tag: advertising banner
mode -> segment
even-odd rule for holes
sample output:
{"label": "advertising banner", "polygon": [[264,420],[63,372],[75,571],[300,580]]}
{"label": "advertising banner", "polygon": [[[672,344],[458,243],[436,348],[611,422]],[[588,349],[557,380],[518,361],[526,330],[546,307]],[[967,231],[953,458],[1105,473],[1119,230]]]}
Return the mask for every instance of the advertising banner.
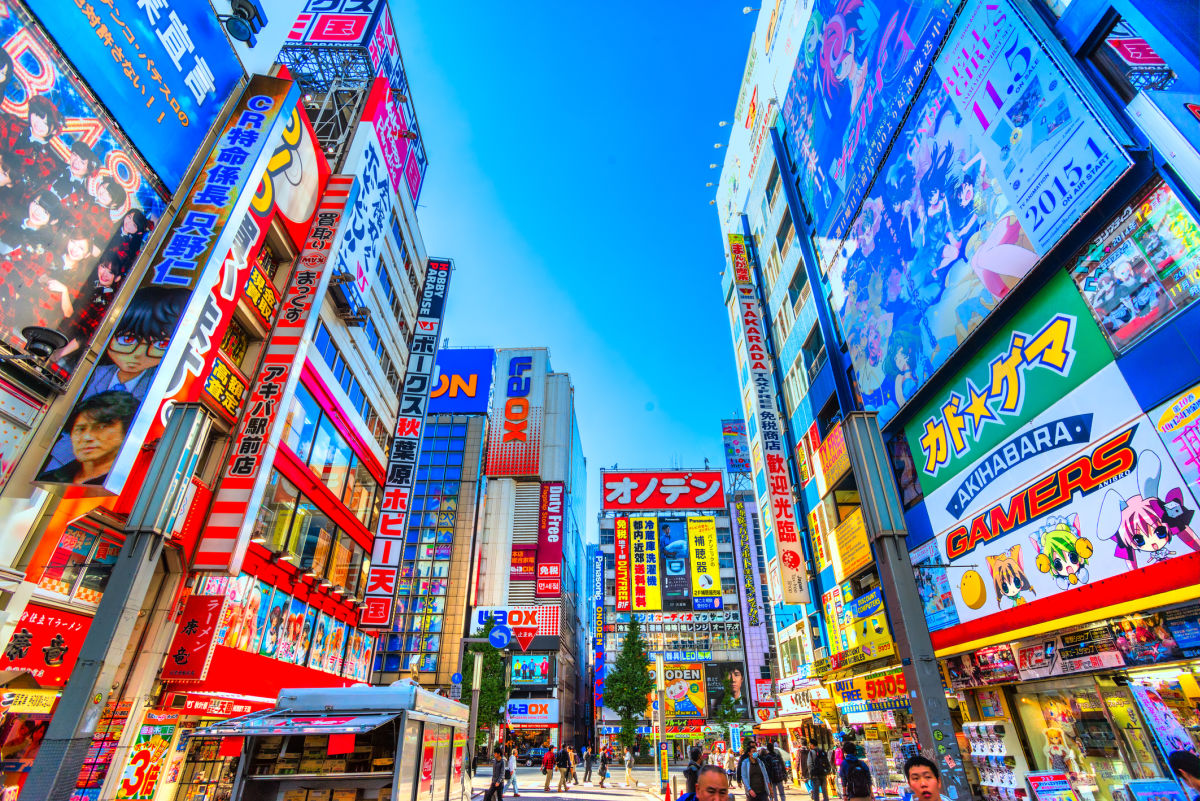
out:
{"label": "advertising banner", "polygon": [[511,629],[522,628],[534,628],[536,636],[558,637],[560,633],[560,607],[556,605],[536,606],[476,607],[472,631],[477,633],[482,631],[489,619],[493,620],[496,625],[505,625]]}
{"label": "advertising banner", "polygon": [[686,520],[691,573],[691,594],[693,608],[698,611],[721,609],[723,605],[723,590],[719,572],[718,549],[715,517],[691,517]]}
{"label": "advertising banner", "polygon": [[722,436],[727,472],[731,474],[748,474],[752,472],[750,458],[749,441],[747,435],[745,422],[740,419],[722,420]]}
{"label": "advertising banner", "polygon": [[187,599],[175,634],[167,651],[165,663],[160,675],[162,681],[200,681],[206,677],[224,598],[215,596],[192,595]]}
{"label": "advertising banner", "polygon": [[1193,743],[1186,729],[1182,726],[1176,713],[1166,705],[1158,692],[1150,687],[1132,681],[1128,687],[1147,725],[1160,748],[1160,753],[1170,754],[1176,751],[1192,751]]}
{"label": "advertising banner", "polygon": [[739,322],[743,339],[747,344],[748,367],[752,383],[758,445],[754,458],[766,475],[768,510],[760,510],[762,525],[774,533],[782,597],[773,600],[788,604],[807,603],[809,599],[802,544],[803,522],[797,520],[792,483],[787,464],[789,453],[783,437],[784,420],[777,405],[771,360],[765,348],[766,335],[761,306],[752,287],[736,287]]}
{"label": "advertising banner", "polygon": [[0,657],[0,670],[27,673],[41,686],[60,687],[65,684],[77,660],[91,622],[90,617],[30,603],[22,611],[9,641]]}
{"label": "advertising banner", "polygon": [[537,579],[537,545],[513,545],[510,566],[510,580],[517,581],[532,581]]}
{"label": "advertising banner", "polygon": [[552,698],[540,698],[538,699],[515,699],[508,701],[506,718],[511,726],[531,725],[544,726],[550,725],[557,726],[559,722],[559,710],[558,699]]}
{"label": "advertising banner", "polygon": [[1168,185],[1157,177],[1130,202],[1076,258],[1068,269],[1096,322],[1103,331],[1114,351],[1121,352],[1159,327],[1162,323],[1193,303],[1200,294],[1200,226]]}
{"label": "advertising banner", "polygon": [[636,611],[658,611],[662,609],[659,556],[656,518],[630,518],[630,533],[632,609]]}
{"label": "advertising banner", "polygon": [[840,422],[831,429],[826,437],[819,445],[814,453],[818,494],[823,497],[850,471],[851,466]]}
{"label": "advertising banner", "polygon": [[[0,117],[9,133],[0,144],[0,215],[9,222],[0,236],[0,339],[18,352],[26,342],[21,329],[34,325],[55,329],[68,338],[68,345],[52,357],[53,370],[66,379],[75,371],[165,207],[148,176],[107,123],[82,86],[70,78],[64,59],[35,29],[20,4],[8,4],[8,13],[0,17]],[[70,18],[81,13],[70,3]]]}
{"label": "advertising banner", "polygon": [[834,543],[833,562],[835,581],[840,583],[848,577],[853,576],[872,562],[872,554],[865,528],[861,507],[855,510],[834,529],[832,538]]}
{"label": "advertising banner", "polygon": [[161,771],[181,715],[176,711],[148,710],[130,748],[128,760],[121,775],[116,798],[146,801],[154,798],[161,777]]}
{"label": "advertising banner", "polygon": [[[665,717],[669,720],[677,718],[693,719],[706,717],[707,706],[705,680],[705,664],[694,662],[689,663],[669,664],[664,666],[664,681],[666,689]],[[648,717],[655,721],[653,713],[656,708],[655,693],[649,695],[650,707]],[[655,666],[652,662],[647,668],[652,679],[656,678]]]}
{"label": "advertising banner", "polygon": [[511,656],[511,684],[515,686],[520,685],[544,685],[553,683],[553,675],[550,654],[519,654]]}
{"label": "advertising banner", "polygon": [[403,552],[410,500],[427,411],[452,265],[451,261],[430,258],[428,262],[403,384],[395,432],[388,460],[379,525],[374,541],[365,595],[366,606],[359,617],[363,628],[391,628],[394,612],[396,585]]}
{"label": "advertising banner", "polygon": [[492,477],[511,477],[534,476],[539,475],[547,365],[547,352],[543,349],[499,350],[496,358],[497,384],[492,400],[491,415],[486,453],[486,474]]}
{"label": "advertising banner", "polygon": [[704,664],[705,684],[707,692],[708,708],[707,714],[710,718],[715,716],[727,697],[731,699],[731,708],[742,718],[749,718],[749,686],[746,680],[745,666],[741,663],[708,662]]}
{"label": "advertising banner", "polygon": [[679,611],[692,610],[689,556],[689,542],[690,518],[658,518],[658,538],[661,566],[663,609]]}
{"label": "advertising banner", "polygon": [[720,510],[725,505],[721,472],[704,470],[682,471],[620,471],[602,470],[603,494],[602,506],[604,510],[634,510],[641,511],[664,510]]}
{"label": "advertising banner", "polygon": [[564,482],[542,482],[540,492],[537,555],[537,581],[535,597],[544,598],[559,598],[561,591],[565,487]]}
{"label": "advertising banner", "polygon": [[1194,496],[1200,496],[1200,382],[1161,404],[1148,414],[1173,461]]}
{"label": "advertising banner", "polygon": [[[1189,524],[1196,501],[1171,460],[1152,422],[1139,411],[1116,365],[1108,365],[1029,422],[996,452],[1013,451],[1026,432],[1050,429],[1055,441],[1070,440],[1073,428],[1083,428],[1076,441],[1058,451],[1045,449],[1027,457],[1020,469],[1003,473],[969,503],[959,501],[949,485],[928,496],[926,506],[936,535],[937,563],[986,566],[986,575],[973,567],[957,572],[951,584],[954,615],[947,608],[940,622],[945,626],[975,620],[1025,604],[1044,604],[1048,620],[1066,613],[1072,603],[1067,596],[1086,585],[1115,576],[1133,577],[1135,569],[1200,550],[1200,543]],[[928,589],[941,583],[939,567],[920,571],[934,574],[919,587],[928,608]]]}
{"label": "advertising banner", "polygon": [[759,626],[761,621],[760,600],[762,596],[759,569],[754,545],[751,540],[752,532],[745,502],[738,500],[731,505],[731,517],[734,528],[734,551],[735,571],[740,580],[739,593],[746,618],[745,623],[750,626]]}
{"label": "advertising banner", "polygon": [[733,268],[734,282],[740,284],[749,284],[753,281],[746,250],[744,236],[740,234],[728,234],[731,264]]}
{"label": "advertising banner", "polygon": [[390,220],[393,203],[387,168],[379,143],[379,135],[370,119],[364,119],[358,127],[346,156],[343,172],[354,175],[357,189],[353,203],[347,204],[333,262],[333,273],[347,283],[339,283],[351,307],[362,310],[365,306],[365,297],[371,285],[380,280],[377,273],[380,263],[380,255],[385,247],[384,240],[391,228]]}
{"label": "advertising banner", "polygon": [[110,112],[172,193],[177,189],[189,165],[190,155],[197,152],[244,72],[216,16],[208,5],[170,0],[155,2],[132,0],[109,0],[98,7],[70,0],[39,0],[32,4],[43,25]]}
{"label": "advertising banner", "polygon": [[491,349],[439,349],[437,361],[438,372],[436,382],[430,396],[430,413],[485,414],[487,410],[491,392],[495,351]]}
{"label": "advertising banner", "polygon": [[614,540],[615,612],[628,612],[631,608],[631,564],[629,518],[619,517],[614,520]]}
{"label": "advertising banner", "polygon": [[1131,162],[1012,3],[968,0],[896,140],[830,269],[832,303],[844,333],[865,408],[878,411],[881,425],[891,419],[1079,218],[1113,185]]}
{"label": "advertising banner", "polygon": [[[812,218],[817,238],[831,240],[832,249],[847,230],[874,177],[880,161],[904,115],[914,87],[918,85],[946,32],[958,1],[940,0],[913,6],[898,0],[866,0],[854,4],[835,0],[817,0],[802,40],[810,44],[802,49],[780,111],[788,130],[786,141],[791,157],[798,166],[800,195]],[[825,261],[833,254],[830,245],[820,251]]]}

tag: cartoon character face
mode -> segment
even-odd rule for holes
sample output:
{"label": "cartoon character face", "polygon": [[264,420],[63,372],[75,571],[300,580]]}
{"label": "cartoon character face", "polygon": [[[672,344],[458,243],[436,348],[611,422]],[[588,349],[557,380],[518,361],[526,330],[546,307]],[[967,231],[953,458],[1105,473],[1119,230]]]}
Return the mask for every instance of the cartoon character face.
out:
{"label": "cartoon character face", "polygon": [[689,687],[689,682],[683,679],[680,679],[666,686],[666,694],[671,700],[678,701],[684,699],[687,695]]}
{"label": "cartoon character face", "polygon": [[1021,562],[1020,545],[1016,545],[996,556],[988,556],[987,560],[998,598],[1007,598],[1017,603],[1024,603],[1020,593],[1027,591],[1033,592],[1030,582],[1023,569]]}
{"label": "cartoon character face", "polygon": [[1053,575],[1061,587],[1070,587],[1088,580],[1087,562],[1094,550],[1091,541],[1080,535],[1077,514],[1068,519],[1053,518],[1030,538],[1038,551],[1037,566],[1040,572]]}

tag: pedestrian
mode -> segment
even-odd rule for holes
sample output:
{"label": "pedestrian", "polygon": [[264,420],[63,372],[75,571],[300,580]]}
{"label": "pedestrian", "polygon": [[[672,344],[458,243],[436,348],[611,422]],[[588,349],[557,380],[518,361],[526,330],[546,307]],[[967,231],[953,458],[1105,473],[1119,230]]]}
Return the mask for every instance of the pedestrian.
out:
{"label": "pedestrian", "polygon": [[770,780],[766,765],[761,758],[759,752],[755,750],[752,744],[748,743],[741,759],[739,771],[741,779],[741,783],[746,790],[746,799],[755,799],[759,801],[769,801]]}
{"label": "pedestrian", "polygon": [[505,777],[507,782],[506,786],[511,788],[514,797],[520,797],[520,794],[516,779],[517,755],[517,749],[514,743],[509,752]]}
{"label": "pedestrian", "polygon": [[600,781],[598,787],[605,788],[604,783],[608,776],[608,766],[611,759],[611,751],[608,747],[601,751],[600,757],[599,770]]}
{"label": "pedestrian", "polygon": [[695,793],[693,797],[694,801],[727,801],[729,794],[729,782],[721,768],[715,765],[706,765],[701,767],[697,779]]}
{"label": "pedestrian", "polygon": [[811,787],[809,781],[810,776],[809,771],[809,743],[806,738],[802,738],[797,760],[800,771],[801,778],[805,786],[805,789],[811,792]]}
{"label": "pedestrian", "polygon": [[627,746],[624,753],[625,779],[625,787],[637,787],[636,779],[633,776],[632,770],[634,762],[634,754]]}
{"label": "pedestrian", "polygon": [[786,778],[786,767],[782,756],[775,749],[775,741],[769,741],[763,756],[770,782],[769,795],[775,801],[786,801],[784,785]]}
{"label": "pedestrian", "polygon": [[572,761],[568,747],[564,745],[560,749],[558,753],[556,762],[559,774],[558,791],[563,792],[570,791],[568,780],[570,774]]}
{"label": "pedestrian", "polygon": [[856,746],[853,742],[847,742],[842,745],[843,761],[838,774],[841,781],[842,795],[846,801],[870,801],[872,797],[872,784],[870,771],[866,763],[859,759]]}
{"label": "pedestrian", "polygon": [[823,748],[819,744],[815,744],[808,750],[808,763],[807,768],[811,789],[811,801],[818,801],[823,794],[825,801],[829,801],[829,797],[827,785],[827,778],[831,771],[831,767],[828,756]]}
{"label": "pedestrian", "polygon": [[1178,750],[1171,753],[1168,758],[1168,763],[1180,781],[1190,789],[1197,792],[1195,799],[1200,800],[1200,757],[1189,751]]}
{"label": "pedestrian", "polygon": [[731,787],[737,776],[737,758],[732,750],[727,750],[724,756],[724,768],[728,778]]}
{"label": "pedestrian", "polygon": [[577,785],[580,783],[578,778],[577,769],[577,755],[573,747],[569,747],[568,750],[570,761],[570,772],[573,784]]}
{"label": "pedestrian", "polygon": [[544,788],[544,792],[549,792],[552,778],[555,774],[556,770],[556,751],[553,747],[548,745],[547,750],[542,759],[542,772],[545,777]]}
{"label": "pedestrian", "polygon": [[503,748],[498,743],[494,748],[491,780],[487,791],[484,797],[484,801],[502,801],[505,776],[505,761],[503,757]]}
{"label": "pedestrian", "polygon": [[904,765],[904,773],[913,796],[914,801],[940,801],[943,797],[939,769],[936,763],[922,755],[915,755],[907,760]]}
{"label": "pedestrian", "polygon": [[583,750],[583,755],[585,770],[584,778],[583,780],[585,784],[592,784],[592,770],[595,757],[593,749],[589,749],[585,747]]}
{"label": "pedestrian", "polygon": [[690,760],[683,772],[685,780],[687,793],[695,793],[697,781],[701,767],[701,758],[702,752],[699,747],[692,747],[689,752]]}

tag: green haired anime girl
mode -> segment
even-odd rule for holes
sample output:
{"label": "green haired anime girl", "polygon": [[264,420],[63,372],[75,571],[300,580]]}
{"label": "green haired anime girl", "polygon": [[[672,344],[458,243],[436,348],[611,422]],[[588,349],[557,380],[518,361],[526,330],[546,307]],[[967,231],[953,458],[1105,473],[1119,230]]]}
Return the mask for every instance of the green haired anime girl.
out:
{"label": "green haired anime girl", "polygon": [[1087,582],[1089,578],[1087,567],[1088,561],[1093,552],[1092,542],[1080,534],[1078,515],[1073,515],[1069,518],[1051,517],[1045,525],[1030,537],[1038,553],[1036,563],[1040,572],[1052,575],[1060,589],[1067,589]]}

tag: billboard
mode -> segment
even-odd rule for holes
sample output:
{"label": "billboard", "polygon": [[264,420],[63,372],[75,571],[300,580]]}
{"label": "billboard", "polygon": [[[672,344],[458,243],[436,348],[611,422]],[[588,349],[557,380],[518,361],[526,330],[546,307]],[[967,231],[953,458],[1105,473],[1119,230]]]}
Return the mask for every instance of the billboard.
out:
{"label": "billboard", "polygon": [[288,44],[329,44],[367,46],[371,43],[380,10],[386,4],[380,0],[308,0],[297,17],[287,37]]}
{"label": "billboard", "polygon": [[878,411],[881,425],[893,417],[1065,233],[1128,167],[1129,159],[1011,3],[988,4],[970,0],[901,132],[830,271],[831,301],[844,334],[865,409]]}
{"label": "billboard", "polygon": [[[715,517],[690,517],[686,519],[687,527],[688,553],[690,559],[692,608],[698,611],[722,609],[723,605],[723,594],[718,557]],[[668,577],[670,572],[668,563]]]}
{"label": "billboard", "polygon": [[38,0],[33,5],[43,25],[106,107],[172,193],[178,188],[192,157],[199,149],[244,72],[211,8],[203,3],[133,0],[107,0],[98,7],[69,0]]}
{"label": "billboard", "polygon": [[740,234],[729,234],[728,237],[731,263],[734,273],[734,283],[747,284],[752,282],[751,272],[745,244],[744,236]]}
{"label": "billboard", "polygon": [[390,217],[393,205],[387,168],[380,146],[377,132],[369,117],[365,117],[358,127],[347,154],[343,171],[356,177],[357,191],[354,203],[348,205],[343,224],[343,231],[338,240],[333,272],[350,282],[344,286],[352,306],[365,307],[364,298],[373,282],[378,281],[376,273],[384,246],[383,240],[391,228]]}
{"label": "billboard", "polygon": [[629,518],[625,517],[619,517],[614,520],[614,573],[615,579],[614,594],[615,612],[628,612],[631,608],[631,564]]}
{"label": "billboard", "polygon": [[510,565],[510,581],[532,581],[537,579],[537,552],[538,546],[527,544],[523,545],[513,544]]}
{"label": "billboard", "polygon": [[1199,382],[1161,404],[1148,414],[1173,461],[1194,496],[1200,497],[1200,384]]}
{"label": "billboard", "polygon": [[554,680],[552,660],[550,654],[514,654],[511,658],[510,671],[511,685],[515,686],[528,685],[543,685],[552,684]]}
{"label": "billboard", "polygon": [[708,716],[713,718],[728,696],[733,710],[742,718],[748,718],[750,705],[749,694],[749,686],[746,680],[746,672],[743,663],[708,662],[704,664],[705,681],[707,690]]}
{"label": "billboard", "polygon": [[211,371],[219,343],[250,272],[244,229],[262,234],[248,213],[259,183],[275,184],[275,155],[283,150],[287,163],[304,167],[295,147],[304,129],[294,111],[299,90],[289,81],[258,76],[248,85],[143,279],[118,322],[103,359],[93,371],[36,481],[93,487],[116,494],[122,490],[144,443],[158,437],[175,402],[199,401],[203,384]]}
{"label": "billboard", "polygon": [[[914,86],[918,85],[946,32],[959,0],[940,0],[914,5],[899,0],[818,0],[801,39],[804,43],[780,110],[787,127],[786,143],[797,168],[800,197],[812,218],[815,237],[836,241],[846,234],[859,203],[863,200],[896,129],[900,125]],[[832,253],[824,249],[820,254],[826,262]]]}
{"label": "billboard", "polygon": [[561,593],[564,515],[565,486],[564,482],[542,482],[540,490],[537,554],[537,580],[535,597],[544,598],[558,598]]}
{"label": "billboard", "polygon": [[741,608],[745,610],[745,624],[750,627],[762,626],[764,619],[761,609],[762,590],[755,546],[752,540],[751,525],[745,502],[739,499],[730,506],[730,514],[733,525],[733,545],[735,568],[735,574],[739,579],[739,592]]}
{"label": "billboard", "polygon": [[388,457],[380,519],[375,537],[360,623],[365,628],[391,628],[393,618],[397,580],[403,553],[410,497],[416,474],[418,455],[423,434],[452,265],[449,260],[429,259],[407,363],[394,437]]}
{"label": "billboard", "polygon": [[492,399],[486,459],[486,474],[491,477],[510,476],[535,476],[539,474],[547,362],[547,352],[543,349],[497,350],[497,385]]}
{"label": "billboard", "polygon": [[602,474],[603,490],[602,509],[607,510],[718,510],[724,508],[724,497],[721,471],[707,470],[673,471],[625,471],[603,470]]}
{"label": "billboard", "polygon": [[656,518],[637,518],[629,518],[630,530],[630,574],[632,605],[633,611],[658,611],[662,609],[662,601],[657,526],[658,522]]}
{"label": "billboard", "polygon": [[751,467],[749,444],[745,422],[739,418],[730,420],[722,420],[722,439],[724,448],[726,469],[730,474],[748,474],[752,472]]}
{"label": "billboard", "polygon": [[[921,570],[934,575],[920,587],[925,608],[942,607],[929,627],[947,628],[1015,610],[1050,620],[1095,605],[1088,590],[1109,577],[1127,579],[1126,587],[1137,587],[1137,570],[1163,564],[1200,550],[1200,543],[1189,523],[1197,503],[1152,421],[1141,410],[1115,364],[1105,366],[965,469],[969,477],[990,463],[1007,463],[1007,455],[1022,455],[1020,468],[995,475],[981,492],[966,500],[956,485],[947,485],[927,495],[926,505],[936,537],[923,556],[941,566],[979,566],[947,574],[945,567]],[[1050,431],[1049,447],[1030,454],[1026,443],[1037,442],[1038,431]]]}
{"label": "billboard", "polygon": [[658,540],[661,571],[663,609],[679,611],[692,610],[689,556],[688,520],[684,518],[658,518]]}
{"label": "billboard", "polygon": [[[665,718],[669,719],[676,718],[693,719],[706,717],[707,704],[705,678],[705,664],[698,662],[666,663],[663,677],[666,690]],[[656,706],[653,692],[650,697],[650,719],[654,720],[653,711]],[[652,679],[656,677],[656,667],[652,664],[647,667]]]}
{"label": "billboard", "polygon": [[431,393],[429,410],[431,414],[486,414],[491,392],[495,351],[491,349],[439,349],[437,360],[437,377]]}
{"label": "billboard", "polygon": [[19,352],[25,343],[21,330],[30,324],[55,329],[68,338],[68,345],[53,356],[53,369],[65,378],[75,371],[165,207],[148,178],[77,82],[73,82],[61,56],[28,22],[20,6],[9,5],[10,14],[0,16],[0,116],[9,134],[0,140],[0,214],[6,222],[0,235],[0,339]]}

